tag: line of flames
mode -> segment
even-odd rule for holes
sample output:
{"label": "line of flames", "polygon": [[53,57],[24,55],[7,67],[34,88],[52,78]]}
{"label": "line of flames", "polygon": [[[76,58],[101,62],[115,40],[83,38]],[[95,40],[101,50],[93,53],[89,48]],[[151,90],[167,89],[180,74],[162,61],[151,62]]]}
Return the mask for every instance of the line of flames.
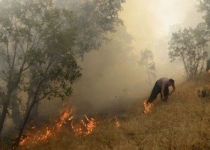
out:
{"label": "line of flames", "polygon": [[[45,142],[48,138],[53,136],[54,135],[58,132],[59,132],[63,125],[67,123],[68,121],[72,122],[70,124],[71,129],[75,132],[76,135],[86,135],[91,134],[93,130],[96,126],[96,121],[92,118],[88,118],[87,115],[84,115],[83,119],[76,121],[72,118],[74,118],[73,111],[74,113],[73,109],[71,110],[64,110],[62,114],[60,115],[59,120],[56,124],[56,127],[46,127],[46,132],[45,130],[44,134],[39,131],[38,131],[35,136],[32,132],[32,136],[26,136],[26,137],[21,139],[20,145],[24,145],[26,142],[27,141],[31,143],[36,144],[39,142]],[[145,114],[151,111],[152,105],[151,103],[147,103],[145,100],[143,103],[144,111],[143,111]],[[120,128],[120,124],[117,118],[115,117],[116,126]],[[32,127],[32,129],[35,129],[35,127]]]}
{"label": "line of flames", "polygon": [[[29,143],[36,144],[40,142],[46,142],[49,137],[51,137],[60,131],[63,125],[70,121],[71,121],[71,126],[70,126],[73,131],[74,131],[76,135],[86,135],[91,134],[93,130],[96,126],[96,122],[93,118],[89,118],[85,115],[84,114],[84,119],[81,119],[79,122],[73,121],[74,116],[73,115],[73,110],[64,110],[60,117],[59,116],[59,120],[56,124],[56,127],[46,127],[46,132],[42,133],[40,131],[35,134],[33,133],[29,134],[29,131],[27,134],[29,135],[24,137],[26,138],[22,138],[20,143],[19,144],[19,145],[23,145],[27,142]],[[32,130],[36,128],[34,127],[32,127]]]}

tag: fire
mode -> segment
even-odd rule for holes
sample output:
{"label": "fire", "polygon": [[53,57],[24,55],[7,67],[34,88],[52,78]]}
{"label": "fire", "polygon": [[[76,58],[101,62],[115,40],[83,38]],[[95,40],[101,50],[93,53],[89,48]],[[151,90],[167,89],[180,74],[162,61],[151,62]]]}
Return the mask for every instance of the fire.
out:
{"label": "fire", "polygon": [[19,144],[20,146],[24,145],[25,141],[26,143],[26,138],[23,138],[23,136]]}
{"label": "fire", "polygon": [[47,127],[46,132],[46,133],[40,136],[37,140],[40,141],[44,141],[48,139],[46,138],[49,138],[52,134],[51,129],[50,131],[49,127]]}
{"label": "fire", "polygon": [[63,112],[60,117],[60,119],[59,117],[60,121],[58,121],[56,125],[58,131],[59,130],[60,130],[63,124],[66,124],[67,120],[71,117],[69,116],[73,113],[73,109],[72,111],[71,109],[69,113],[68,110],[67,110],[63,111]]}
{"label": "fire", "polygon": [[47,127],[45,132],[43,133],[45,134],[41,134],[39,131],[36,135],[34,135],[33,139],[31,135],[30,137],[28,132],[28,136],[27,136],[24,138],[22,138],[19,144],[19,145],[23,145],[27,142],[31,142],[31,143],[35,144],[39,142],[44,142],[50,137],[53,135],[52,129],[51,129],[48,127]]}
{"label": "fire", "polygon": [[[83,118],[78,121],[77,122],[75,118],[74,120],[74,114],[73,116],[74,111],[73,109],[69,110],[67,109],[63,111],[56,124],[56,126],[52,127],[46,127],[46,129],[41,131],[38,128],[36,133],[36,127],[33,126],[31,129],[32,131],[26,133],[27,136],[22,137],[21,141],[20,141],[19,145],[23,145],[27,142],[28,143],[36,144],[42,142],[46,142],[48,139],[49,138],[55,135],[60,131],[63,125],[70,125],[71,129],[75,132],[76,135],[86,135],[91,134],[93,130],[96,126],[96,121],[92,118],[88,118],[87,115],[84,115]],[[71,122],[70,123],[70,124],[67,123]],[[44,133],[41,133],[42,132]]]}
{"label": "fire", "polygon": [[71,125],[71,127],[76,134],[77,135],[87,135],[91,133],[96,126],[96,121],[92,118],[88,118],[85,114],[83,117],[83,119],[82,119],[77,122],[74,120],[72,120]]}
{"label": "fire", "polygon": [[144,111],[143,111],[145,114],[151,111],[152,105],[151,103],[147,103],[145,100],[143,103]]}
{"label": "fire", "polygon": [[[45,127],[47,128],[43,131],[41,131],[37,129],[39,131],[35,133],[37,134],[34,134],[34,133],[36,129],[37,128],[33,126],[31,129],[30,133],[26,133],[27,136],[23,137],[22,138],[19,144],[19,145],[23,145],[27,142],[29,142],[35,144],[39,142],[44,142],[50,137],[54,135],[58,132],[59,132],[61,128],[65,123],[66,125],[66,123],[68,119],[72,114],[73,113],[73,109],[69,110],[64,110],[56,124],[56,127]],[[42,132],[44,133],[41,133]]]}
{"label": "fire", "polygon": [[117,118],[118,117],[115,117],[116,123],[115,122],[116,126],[116,127],[120,127],[120,123]]}

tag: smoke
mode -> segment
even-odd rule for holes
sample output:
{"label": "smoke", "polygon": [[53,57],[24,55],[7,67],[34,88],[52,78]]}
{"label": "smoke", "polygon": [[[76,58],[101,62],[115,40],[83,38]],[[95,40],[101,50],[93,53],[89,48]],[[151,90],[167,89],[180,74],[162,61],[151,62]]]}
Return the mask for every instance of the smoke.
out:
{"label": "smoke", "polygon": [[[107,110],[111,111],[114,109],[118,111],[122,110],[126,104],[136,101],[142,101],[149,96],[153,85],[149,84],[147,75],[143,67],[139,66],[138,61],[140,57],[140,51],[146,48],[152,51],[154,55],[154,61],[156,65],[157,75],[156,73],[157,78],[153,80],[153,82],[162,76],[174,78],[177,85],[185,79],[182,62],[178,61],[171,63],[168,57],[168,41],[169,43],[171,33],[178,28],[191,27],[195,27],[198,23],[203,21],[201,15],[196,10],[197,0],[128,0],[123,6],[124,10],[120,13],[120,17],[124,20],[124,27],[118,27],[116,33],[109,35],[114,40],[111,42],[105,43],[99,50],[86,53],[83,61],[79,60],[78,61],[83,70],[82,71],[83,76],[73,86],[73,95],[67,99],[77,107],[80,114],[100,113]],[[40,105],[40,113],[43,117],[58,113],[58,109],[62,107],[61,101],[56,99],[52,101],[43,101]],[[7,127],[10,131],[10,126],[14,126],[9,119],[7,121]]]}
{"label": "smoke", "polygon": [[[73,95],[67,99],[78,108],[78,115],[97,113],[101,113],[109,111],[114,111],[119,112],[128,104],[135,101],[142,101],[148,97],[154,84],[148,83],[148,78],[145,69],[138,64],[140,56],[140,51],[146,48],[152,51],[154,55],[154,60],[156,67],[156,77],[153,82],[162,76],[174,78],[177,85],[185,79],[183,67],[182,63],[180,61],[170,62],[168,55],[168,43],[170,39],[171,33],[179,28],[190,27],[195,27],[198,23],[203,21],[201,15],[196,10],[197,0],[128,0],[123,6],[124,10],[120,13],[120,17],[124,20],[124,26],[118,27],[117,32],[108,36],[114,40],[105,44],[98,50],[86,53],[83,60],[78,60],[79,64],[82,68],[82,77],[73,86]],[[53,114],[58,114],[58,109],[62,107],[62,102],[58,99],[51,101],[45,101],[41,102],[39,110],[41,117],[49,116]]]}
{"label": "smoke", "polygon": [[[119,50],[120,45],[116,41],[111,43],[112,47],[110,49],[110,43],[104,44],[102,48],[98,51],[93,51],[85,55],[84,60],[79,63],[83,69],[83,76],[74,86],[73,95],[69,98],[78,108],[82,112],[92,112],[95,110],[105,109],[109,108],[115,104],[120,107],[120,104],[130,102],[134,100],[143,100],[143,98],[148,97],[151,89],[153,85],[149,84],[145,71],[142,67],[138,65],[138,60],[142,49],[149,48],[153,53],[157,71],[157,77],[154,81],[162,76],[174,78],[177,84],[184,80],[184,71],[180,61],[176,61],[171,63],[168,57],[168,43],[170,39],[170,34],[176,27],[180,28],[185,27],[195,27],[198,23],[202,21],[201,14],[198,13],[196,8],[197,2],[196,0],[157,0],[159,1],[153,0],[148,1],[142,0],[128,0],[123,6],[124,10],[120,14],[120,15],[124,22],[124,27],[128,36],[132,36],[132,41],[129,50]],[[114,37],[119,35],[120,31],[112,35]]]}
{"label": "smoke", "polygon": [[121,14],[128,32],[134,37],[133,46],[134,47],[133,51],[137,54],[139,54],[139,51],[145,48],[150,49],[153,53],[157,71],[157,78],[164,76],[173,78],[179,82],[183,81],[184,77],[184,72],[182,62],[178,61],[171,63],[168,56],[168,43],[171,37],[171,33],[181,28],[195,27],[198,23],[203,22],[202,16],[203,15],[197,12],[197,5],[199,4],[197,0],[169,0],[171,1],[163,0],[157,0],[159,1],[152,0],[148,1],[140,0],[129,0],[124,6],[124,10]]}
{"label": "smoke", "polygon": [[[145,69],[138,64],[140,56],[140,51],[146,48],[152,51],[154,55],[154,60],[156,67],[156,77],[153,82],[161,77],[165,77],[174,78],[177,85],[185,79],[183,67],[182,63],[180,61],[170,62],[168,55],[168,44],[172,32],[178,28],[191,27],[195,27],[198,23],[203,21],[201,15],[197,11],[196,4],[197,6],[197,0],[152,0],[148,1],[142,0],[128,0],[123,6],[123,10],[120,15],[124,22],[124,27],[118,27],[116,33],[109,35],[113,40],[113,41],[106,43],[98,50],[86,53],[83,60],[78,60],[79,64],[82,68],[82,77],[73,86],[73,95],[67,99],[78,108],[79,113],[83,114],[101,112],[114,109],[119,110],[123,108],[127,104],[134,101],[142,101],[149,96],[153,85],[148,82],[148,78]],[[44,114],[50,114],[58,106],[62,106],[56,102],[56,107],[51,101],[53,107],[47,107],[53,110],[46,109]],[[49,103],[42,104],[43,109],[47,106],[49,106]]]}
{"label": "smoke", "polygon": [[118,107],[120,102],[121,103],[139,98],[139,97],[143,92],[139,84],[142,82],[142,77],[146,75],[141,73],[141,68],[137,62],[137,57],[134,55],[131,40],[131,38],[127,32],[126,33],[125,27],[119,27],[118,32],[109,36],[114,36],[113,41],[106,43],[102,46],[100,50],[91,52],[86,54],[83,61],[80,62],[80,66],[83,68],[82,72],[83,76],[81,78],[73,87],[73,94],[70,98],[78,108],[81,113],[88,113],[96,111],[100,111],[109,108],[114,105]]}
{"label": "smoke", "polygon": [[[74,90],[72,95],[69,99],[77,106],[81,113],[88,113],[110,108],[114,106],[121,107],[122,102],[126,104],[135,100],[142,100],[150,95],[150,91],[153,86],[149,84],[146,72],[138,63],[141,50],[147,48],[153,52],[154,56],[154,61],[156,65],[157,77],[154,81],[159,78],[164,76],[167,77],[174,78],[177,84],[181,82],[185,79],[182,64],[180,61],[170,62],[168,55],[168,43],[170,39],[170,34],[176,27],[180,28],[187,27],[195,27],[198,23],[202,21],[201,14],[198,13],[196,8],[197,2],[196,0],[159,0],[157,1],[153,0],[149,1],[139,0],[128,0],[123,6],[124,10],[120,14],[120,15],[124,22],[124,27],[122,27],[113,35],[113,39],[119,39],[119,35],[124,36],[132,37],[132,41],[127,40],[128,45],[128,49],[122,49],[119,42],[105,43],[100,50],[91,52],[86,54],[83,61],[80,61],[80,64],[83,69],[82,72],[83,76],[73,87]],[[122,28],[124,29],[123,34],[119,34],[122,32]],[[125,39],[127,37],[120,37]]]}

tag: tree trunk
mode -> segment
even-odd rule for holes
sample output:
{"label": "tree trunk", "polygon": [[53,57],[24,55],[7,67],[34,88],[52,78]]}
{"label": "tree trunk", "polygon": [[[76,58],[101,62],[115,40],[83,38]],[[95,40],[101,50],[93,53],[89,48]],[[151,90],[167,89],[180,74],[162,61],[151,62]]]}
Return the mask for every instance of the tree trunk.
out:
{"label": "tree trunk", "polygon": [[34,104],[32,111],[31,109],[31,113],[30,117],[33,118],[34,121],[37,122],[39,118],[39,111],[38,113],[39,106],[39,102],[36,102],[38,103]]}
{"label": "tree trunk", "polygon": [[209,58],[206,62],[206,71],[209,71],[210,69],[210,60]]}
{"label": "tree trunk", "polygon": [[[34,103],[34,99],[33,99],[35,95],[35,89],[36,85],[33,85],[33,82],[30,82],[28,93],[27,108],[28,111],[31,106],[33,102]],[[38,115],[39,104],[38,102],[34,104],[33,109],[32,109],[30,113],[31,113],[30,116],[31,118],[32,116],[33,120],[37,121],[38,117],[39,113]],[[33,81],[33,78],[35,78],[35,76],[33,73],[31,77],[30,76],[30,81]]]}
{"label": "tree trunk", "polygon": [[30,116],[31,111],[33,107],[35,104],[36,103],[32,103],[27,111],[23,121],[23,123],[19,131],[19,133],[15,143],[14,148],[17,148],[19,145],[22,135],[28,120]]}
{"label": "tree trunk", "polygon": [[12,118],[15,125],[19,128],[22,123],[22,118],[20,113],[20,109],[19,106],[21,105],[18,104],[17,91],[18,90],[15,90],[11,100],[12,100]]}
{"label": "tree trunk", "polygon": [[4,102],[3,107],[3,108],[0,119],[0,136],[3,129],[4,122],[6,117],[6,115],[8,112],[8,108],[10,101],[11,96],[11,92],[10,92]]}
{"label": "tree trunk", "polygon": [[22,118],[20,113],[19,104],[18,105],[17,100],[14,100],[12,103],[12,119],[14,124],[18,127],[20,127],[20,126],[22,123]]}
{"label": "tree trunk", "polygon": [[[38,115],[39,103],[38,101],[37,103],[35,103],[33,108],[30,113],[31,113],[30,117],[33,118],[34,121],[37,121],[39,113]],[[33,102],[34,103],[33,99],[34,95],[34,94],[30,88],[28,94],[27,106],[26,110],[28,111],[30,108]]]}

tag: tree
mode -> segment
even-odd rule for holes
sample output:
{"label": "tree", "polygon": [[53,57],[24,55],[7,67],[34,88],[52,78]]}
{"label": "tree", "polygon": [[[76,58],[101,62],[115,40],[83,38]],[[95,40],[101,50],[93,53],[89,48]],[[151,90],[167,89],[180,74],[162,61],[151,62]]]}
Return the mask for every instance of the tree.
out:
{"label": "tree", "polygon": [[156,69],[155,64],[153,60],[153,54],[151,50],[146,49],[141,51],[140,59],[138,63],[140,64],[138,65],[142,65],[144,66],[148,76],[148,79],[151,86],[152,84],[152,79],[155,79],[156,77]]}
{"label": "tree", "polygon": [[[52,0],[14,0],[2,0],[0,7],[0,52],[4,66],[1,66],[0,83],[5,85],[1,91],[1,99],[0,103],[2,106],[0,121],[0,135],[2,130],[6,116],[11,105],[17,106],[22,102],[27,103],[27,108],[23,113],[23,121],[16,143],[18,145],[27,122],[32,110],[37,103],[42,100],[58,97],[62,99],[71,94],[72,90],[71,85],[81,76],[80,69],[76,61],[76,55],[83,56],[85,52],[98,48],[106,38],[105,33],[114,32],[115,30],[115,26],[123,22],[118,17],[118,11],[122,10],[121,4],[124,0],[104,1],[79,1],[81,5],[79,5],[80,9],[76,9],[72,12],[68,7],[55,7],[52,2]],[[27,100],[20,96],[23,91],[27,94]]]}
{"label": "tree", "polygon": [[62,2],[59,0],[55,0],[55,2],[58,6],[63,8],[64,7],[72,11],[75,17],[74,22],[77,27],[78,32],[78,36],[76,38],[75,45],[75,49],[79,56],[83,57],[84,53],[93,50],[99,49],[103,42],[108,40],[107,36],[107,33],[114,32],[116,31],[116,26],[119,25],[123,24],[122,20],[119,18],[118,14],[122,9],[122,8],[121,4],[125,2],[125,0],[106,0],[102,1],[96,0],[63,0]]}
{"label": "tree", "polygon": [[[198,6],[198,11],[203,13],[204,14],[203,16],[203,20],[204,18],[206,25],[207,23],[207,29],[208,29],[207,31],[209,35],[210,21],[210,1],[206,0],[199,0],[200,4]],[[206,67],[206,71],[208,71],[210,67],[210,59],[208,59],[206,63],[207,64]],[[209,50],[208,51],[209,53]]]}
{"label": "tree", "polygon": [[62,99],[71,94],[72,90],[71,86],[81,75],[80,68],[77,64],[73,48],[75,43],[76,29],[72,22],[72,13],[65,9],[59,9],[54,7],[51,0],[41,1],[43,0],[17,0],[15,1],[1,0],[0,17],[0,33],[1,55],[6,65],[1,70],[0,81],[6,85],[2,104],[3,106],[0,119],[0,133],[1,133],[6,116],[8,112],[8,109],[11,104],[12,96],[17,90],[18,92],[17,97],[22,101],[27,101],[20,96],[21,92],[26,92],[28,95],[28,109],[25,110],[23,120],[17,140],[16,145],[18,145],[32,109],[37,102],[46,99],[51,99],[57,97]]}
{"label": "tree", "polygon": [[195,29],[190,28],[186,28],[182,30],[177,31],[179,32],[172,33],[172,37],[169,43],[169,56],[171,60],[172,61],[173,61],[178,58],[182,60],[184,67],[186,73],[187,79],[192,79],[196,77],[203,71],[204,67],[204,62],[206,59],[208,54],[205,48],[206,48],[208,40],[208,34],[205,23],[199,23]]}
{"label": "tree", "polygon": [[198,10],[199,12],[203,12],[204,14],[204,16],[203,17],[209,29],[210,25],[210,1],[208,0],[199,0],[200,4],[198,6]]}

